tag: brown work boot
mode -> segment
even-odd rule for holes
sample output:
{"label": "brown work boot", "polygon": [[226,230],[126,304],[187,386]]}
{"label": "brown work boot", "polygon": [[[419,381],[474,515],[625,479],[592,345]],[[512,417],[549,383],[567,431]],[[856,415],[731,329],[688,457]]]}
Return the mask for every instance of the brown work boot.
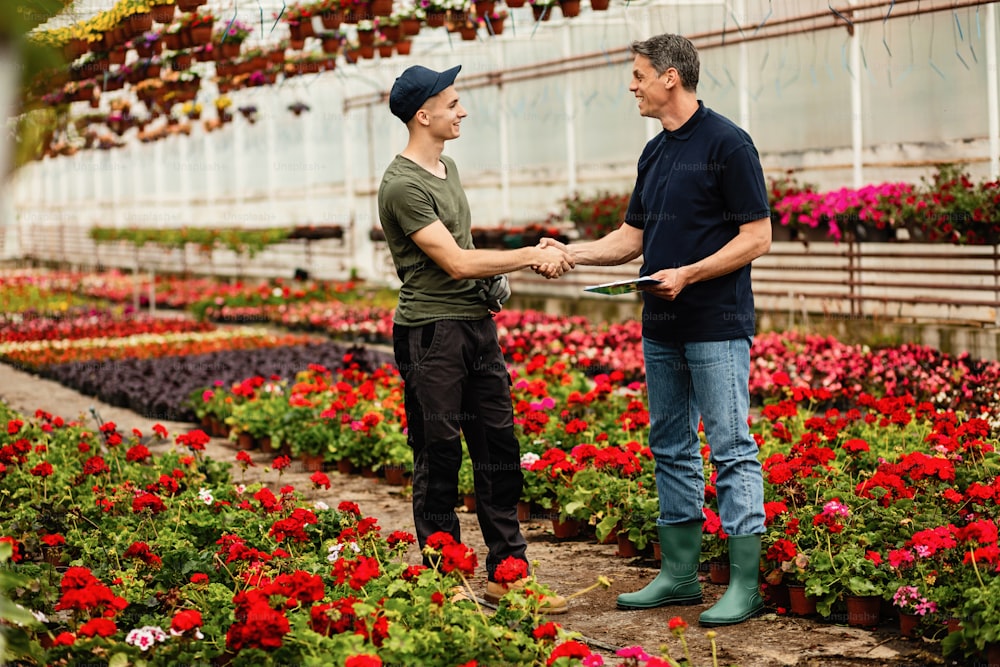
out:
{"label": "brown work boot", "polygon": [[[490,580],[487,584],[485,599],[491,604],[496,605],[505,594],[511,590],[521,590],[532,580],[528,578],[523,578],[510,584],[501,584]],[[541,594],[542,603],[539,609],[540,614],[561,614],[568,611],[568,605],[565,597],[553,594]]]}

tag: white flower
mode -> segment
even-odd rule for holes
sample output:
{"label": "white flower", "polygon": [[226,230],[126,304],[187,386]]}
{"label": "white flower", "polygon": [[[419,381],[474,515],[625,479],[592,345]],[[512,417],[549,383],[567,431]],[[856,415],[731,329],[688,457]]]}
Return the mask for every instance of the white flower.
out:
{"label": "white flower", "polygon": [[44,623],[48,623],[48,618],[43,612],[39,611],[32,610],[31,613],[38,622]]}
{"label": "white flower", "polygon": [[330,509],[329,505],[322,501],[317,501],[314,503],[314,507],[318,510],[325,511]]}
{"label": "white flower", "polygon": [[329,553],[327,558],[329,562],[334,562],[338,560],[344,547],[348,546],[357,554],[361,552],[361,549],[355,541],[335,544],[328,548]]}
{"label": "white flower", "polygon": [[235,490],[238,495],[242,495],[246,490],[246,485],[244,484],[236,484],[234,488],[235,488]]}
{"label": "white flower", "polygon": [[536,462],[542,458],[537,454],[532,452],[528,452],[523,454],[520,460],[520,466],[524,469],[528,469]]}
{"label": "white flower", "polygon": [[131,630],[126,637],[126,642],[138,647],[143,651],[147,650],[158,642],[162,642],[166,640],[167,636],[163,630],[157,626],[146,626]]}
{"label": "white flower", "polygon": [[205,504],[210,505],[214,503],[214,498],[212,494],[211,490],[205,488],[201,488],[198,493],[199,499],[203,501]]}

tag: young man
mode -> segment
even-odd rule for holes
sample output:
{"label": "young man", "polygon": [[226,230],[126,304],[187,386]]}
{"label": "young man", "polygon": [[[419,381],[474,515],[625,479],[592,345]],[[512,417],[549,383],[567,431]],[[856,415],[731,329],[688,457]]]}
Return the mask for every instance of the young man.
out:
{"label": "young man", "polygon": [[[702,602],[697,573],[704,516],[704,480],[698,430],[702,419],[717,477],[720,517],[729,542],[731,581],[725,595],[698,619],[706,627],[740,623],[762,610],[758,578],[761,535],[764,531],[763,484],[757,446],[748,431],[750,347],[756,324],[750,277],[750,261],[769,251],[771,230],[767,191],[758,155],[749,135],[730,121],[705,107],[696,94],[700,63],[694,46],[682,36],[666,34],[631,44],[634,57],[630,91],[635,95],[640,115],[659,120],[664,130],[646,145],[638,161],[638,175],[623,225],[600,240],[568,246],[571,257],[580,265],[616,265],[643,256],[642,274],[662,281],[644,290],[642,331],[650,414],[650,446],[654,454],[659,507],[657,526],[662,552],[661,573],[641,591],[619,595],[618,606],[629,610]],[[544,240],[542,246],[564,247],[552,240]]]}
{"label": "young man", "polygon": [[[505,279],[484,281],[505,273],[530,267],[549,277],[557,277],[574,266],[566,251],[556,248],[527,247],[513,250],[474,249],[472,241],[470,208],[454,161],[442,154],[445,142],[459,137],[461,121],[467,116],[453,84],[461,65],[439,73],[422,66],[411,66],[396,79],[389,96],[390,111],[408,126],[409,139],[405,148],[387,167],[378,191],[379,217],[402,285],[394,320],[394,355],[403,379],[409,441],[414,455],[413,512],[419,545],[423,548],[429,535],[442,530],[460,541],[460,527],[455,511],[463,433],[473,462],[478,519],[488,550],[486,600],[496,602],[508,589],[494,580],[495,568],[508,556],[526,561],[526,544],[515,512],[523,481],[520,465],[520,445],[514,433],[510,381],[491,311],[498,310],[509,294]],[[542,609],[550,614],[566,611],[565,599],[552,595]]]}

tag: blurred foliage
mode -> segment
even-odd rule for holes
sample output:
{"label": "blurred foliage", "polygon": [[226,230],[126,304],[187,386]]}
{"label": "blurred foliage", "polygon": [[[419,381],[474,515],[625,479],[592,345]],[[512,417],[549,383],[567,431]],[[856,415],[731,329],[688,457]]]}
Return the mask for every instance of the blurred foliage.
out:
{"label": "blurred foliage", "polygon": [[27,39],[28,33],[46,22],[72,4],[72,0],[3,0],[0,4],[0,59],[15,58],[21,73],[20,89],[14,96],[14,108],[2,110],[4,120],[11,115],[17,117],[15,128],[16,145],[14,151],[13,167],[16,168],[38,155],[44,137],[56,127],[57,115],[52,109],[26,112],[23,108],[24,93],[33,82],[50,70],[65,66],[65,61],[60,51]]}

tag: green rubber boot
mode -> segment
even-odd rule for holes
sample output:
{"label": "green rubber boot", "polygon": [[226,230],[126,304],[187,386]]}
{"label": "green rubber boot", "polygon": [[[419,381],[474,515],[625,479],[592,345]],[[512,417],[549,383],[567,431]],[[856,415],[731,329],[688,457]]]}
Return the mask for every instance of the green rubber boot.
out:
{"label": "green rubber boot", "polygon": [[759,590],[759,578],[761,547],[761,535],[728,536],[730,570],[730,580],[727,590],[718,602],[700,615],[699,622],[702,626],[713,627],[740,623],[761,612],[765,606]]}
{"label": "green rubber boot", "polygon": [[701,587],[698,577],[698,568],[701,549],[702,527],[701,521],[683,524],[657,527],[661,550],[661,568],[657,577],[640,591],[618,595],[617,606],[621,609],[646,609],[669,605],[689,605],[702,603]]}

